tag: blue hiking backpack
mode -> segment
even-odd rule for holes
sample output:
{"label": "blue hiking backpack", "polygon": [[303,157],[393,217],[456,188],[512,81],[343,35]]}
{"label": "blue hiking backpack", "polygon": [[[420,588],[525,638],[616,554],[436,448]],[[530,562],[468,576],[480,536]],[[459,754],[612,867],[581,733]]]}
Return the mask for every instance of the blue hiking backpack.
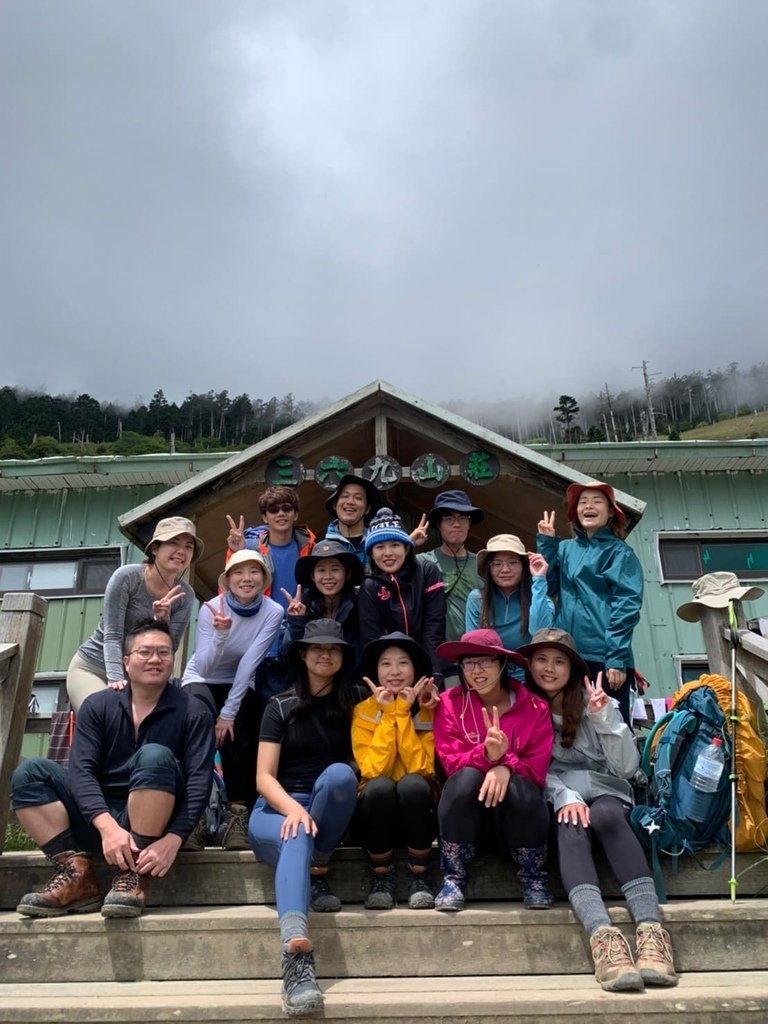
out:
{"label": "blue hiking backpack", "polygon": [[631,810],[630,822],[644,849],[650,853],[654,879],[659,898],[663,903],[666,898],[658,854],[664,853],[672,857],[672,872],[677,871],[677,858],[685,853],[695,856],[697,851],[716,844],[722,848],[721,854],[709,870],[719,867],[728,851],[730,839],[729,820],[731,801],[729,770],[722,772],[715,792],[703,793],[692,786],[691,777],[698,756],[716,737],[721,738],[726,767],[730,764],[731,748],[725,717],[712,688],[703,684],[687,691],[673,709],[659,720],[646,740],[641,765],[649,779],[654,805],[637,806]]}

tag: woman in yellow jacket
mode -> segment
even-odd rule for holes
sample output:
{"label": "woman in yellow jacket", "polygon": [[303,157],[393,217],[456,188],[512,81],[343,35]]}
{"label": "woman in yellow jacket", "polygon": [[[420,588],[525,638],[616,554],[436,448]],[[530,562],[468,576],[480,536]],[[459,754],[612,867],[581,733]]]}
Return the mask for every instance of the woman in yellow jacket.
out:
{"label": "woman in yellow jacket", "polygon": [[431,909],[435,903],[428,872],[430,849],[437,833],[436,800],[438,794],[434,774],[433,715],[438,696],[431,674],[431,661],[425,650],[412,638],[398,631],[369,642],[363,650],[362,675],[373,696],[354,707],[352,727],[353,752],[360,771],[358,817],[371,863],[372,885],[364,906],[369,909],[393,909],[395,901],[394,847],[403,843],[407,847],[408,905],[414,909]]}

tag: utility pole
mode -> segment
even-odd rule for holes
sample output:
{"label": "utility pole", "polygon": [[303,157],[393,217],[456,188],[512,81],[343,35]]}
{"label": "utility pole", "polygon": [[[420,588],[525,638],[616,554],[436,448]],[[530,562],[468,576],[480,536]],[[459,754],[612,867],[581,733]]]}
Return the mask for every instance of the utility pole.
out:
{"label": "utility pole", "polygon": [[652,394],[650,380],[651,377],[660,376],[660,372],[649,374],[647,368],[647,361],[643,360],[641,366],[635,366],[631,369],[641,369],[643,374],[649,425],[652,439],[656,440],[658,436],[657,432],[653,406]]}

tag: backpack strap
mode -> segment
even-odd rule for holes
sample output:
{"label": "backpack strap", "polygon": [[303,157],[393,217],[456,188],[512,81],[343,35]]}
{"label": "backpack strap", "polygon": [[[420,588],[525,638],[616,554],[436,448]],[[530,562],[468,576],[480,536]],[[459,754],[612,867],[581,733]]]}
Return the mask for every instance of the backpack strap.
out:
{"label": "backpack strap", "polygon": [[671,720],[675,715],[676,711],[668,711],[659,719],[655,723],[651,731],[645,741],[641,762],[641,767],[646,776],[650,778],[651,774],[651,759],[653,754],[654,740],[660,730],[664,728]]}

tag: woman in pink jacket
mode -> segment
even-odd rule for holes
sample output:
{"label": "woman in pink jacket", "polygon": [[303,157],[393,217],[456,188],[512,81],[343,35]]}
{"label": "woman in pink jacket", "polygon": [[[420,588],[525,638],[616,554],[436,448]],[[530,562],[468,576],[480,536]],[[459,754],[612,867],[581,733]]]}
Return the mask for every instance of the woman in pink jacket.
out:
{"label": "woman in pink jacket", "polygon": [[509,664],[525,666],[525,658],[504,648],[498,634],[493,629],[478,629],[464,634],[460,641],[441,644],[437,656],[459,663],[460,685],[441,694],[434,721],[435,751],[447,779],[438,806],[441,865],[445,879],[435,902],[435,908],[446,912],[463,910],[470,865],[479,847],[512,856],[517,863],[526,908],[545,909],[552,904],[545,867],[549,818],[543,791],[553,743],[553,728],[547,703],[508,674]]}

